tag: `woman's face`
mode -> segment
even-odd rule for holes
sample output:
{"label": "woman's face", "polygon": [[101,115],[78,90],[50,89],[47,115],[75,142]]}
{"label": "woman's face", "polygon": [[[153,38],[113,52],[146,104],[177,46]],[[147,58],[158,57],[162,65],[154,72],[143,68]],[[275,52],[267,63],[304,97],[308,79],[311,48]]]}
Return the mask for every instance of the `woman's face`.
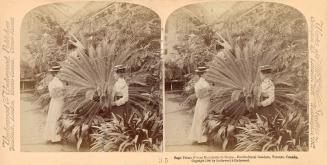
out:
{"label": "woman's face", "polygon": [[260,79],[263,80],[266,78],[269,78],[271,74],[269,73],[264,73],[260,72]]}
{"label": "woman's face", "polygon": [[117,80],[119,77],[117,73],[115,72],[114,71],[114,75],[113,75],[115,80]]}
{"label": "woman's face", "polygon": [[53,77],[55,77],[56,76],[58,72],[50,72]]}
{"label": "woman's face", "polygon": [[202,72],[198,72],[197,75],[200,77],[202,77],[203,73]]}
{"label": "woman's face", "polygon": [[114,77],[117,81],[118,78],[122,78],[122,74],[120,73],[116,73],[115,71],[114,76]]}

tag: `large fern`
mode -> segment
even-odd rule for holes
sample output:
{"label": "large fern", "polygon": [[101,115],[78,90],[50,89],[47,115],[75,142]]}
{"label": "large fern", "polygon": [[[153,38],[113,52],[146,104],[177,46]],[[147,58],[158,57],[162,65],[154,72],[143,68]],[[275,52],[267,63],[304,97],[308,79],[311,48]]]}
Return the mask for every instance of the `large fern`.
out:
{"label": "large fern", "polygon": [[256,120],[247,123],[243,126],[238,128],[240,129],[238,134],[235,136],[238,142],[234,150],[239,151],[308,151],[308,136],[309,132],[308,125],[308,121],[301,113],[293,112],[288,114],[284,119],[276,119],[272,121],[267,120],[264,116],[258,116]]}
{"label": "large fern", "polygon": [[108,122],[95,127],[96,131],[91,135],[94,140],[92,144],[91,151],[106,151],[104,152],[112,151],[116,151],[123,152],[130,151],[145,152],[160,151],[161,149],[163,132],[162,131],[163,126],[162,119],[161,115],[153,111],[145,112],[143,116],[141,115],[133,114],[129,117],[124,116],[124,117],[115,116]]}

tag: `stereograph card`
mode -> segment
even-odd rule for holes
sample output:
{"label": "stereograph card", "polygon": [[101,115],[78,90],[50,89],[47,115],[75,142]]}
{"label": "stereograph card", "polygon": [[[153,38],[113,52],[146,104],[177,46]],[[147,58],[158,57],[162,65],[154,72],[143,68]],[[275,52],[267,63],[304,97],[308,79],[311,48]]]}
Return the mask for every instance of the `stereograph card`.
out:
{"label": "stereograph card", "polygon": [[235,0],[124,0],[98,1],[28,0],[24,1],[2,0],[0,9],[0,81],[0,121],[1,145],[0,164],[126,164],[304,164],[323,164],[327,146],[326,136],[325,97],[326,90],[325,77],[326,46],[327,1],[321,0],[304,1],[298,0],[247,1]]}

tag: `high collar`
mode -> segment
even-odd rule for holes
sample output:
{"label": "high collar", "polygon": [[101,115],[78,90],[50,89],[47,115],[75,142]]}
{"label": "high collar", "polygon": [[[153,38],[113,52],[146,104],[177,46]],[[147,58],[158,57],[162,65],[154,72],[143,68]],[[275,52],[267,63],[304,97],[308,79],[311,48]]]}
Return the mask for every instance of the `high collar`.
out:
{"label": "high collar", "polygon": [[125,79],[120,77],[117,79],[117,82],[125,81]]}
{"label": "high collar", "polygon": [[56,80],[54,81],[59,80],[55,75],[52,80]]}
{"label": "high collar", "polygon": [[268,77],[265,77],[262,81],[263,82],[272,80]]}
{"label": "high collar", "polygon": [[199,81],[205,81],[205,80],[202,76],[201,78],[200,76]]}

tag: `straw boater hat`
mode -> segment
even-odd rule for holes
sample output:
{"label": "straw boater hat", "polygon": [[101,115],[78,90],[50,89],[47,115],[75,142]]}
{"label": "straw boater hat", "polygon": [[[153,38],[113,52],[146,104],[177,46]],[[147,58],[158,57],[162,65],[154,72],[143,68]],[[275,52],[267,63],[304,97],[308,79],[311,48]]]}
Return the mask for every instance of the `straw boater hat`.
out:
{"label": "straw boater hat", "polygon": [[56,66],[52,66],[49,70],[49,72],[59,72],[61,68],[61,66],[59,65],[54,65]]}
{"label": "straw boater hat", "polygon": [[125,73],[126,72],[126,68],[124,67],[122,66],[124,65],[116,65],[114,68],[116,73]]}
{"label": "straw boater hat", "polygon": [[205,73],[206,72],[208,68],[205,66],[201,66],[197,67],[198,68],[194,71],[197,73]]}
{"label": "straw boater hat", "polygon": [[271,65],[262,65],[264,66],[260,66],[259,69],[260,72],[265,74],[268,73],[272,73],[272,69],[273,70]]}

